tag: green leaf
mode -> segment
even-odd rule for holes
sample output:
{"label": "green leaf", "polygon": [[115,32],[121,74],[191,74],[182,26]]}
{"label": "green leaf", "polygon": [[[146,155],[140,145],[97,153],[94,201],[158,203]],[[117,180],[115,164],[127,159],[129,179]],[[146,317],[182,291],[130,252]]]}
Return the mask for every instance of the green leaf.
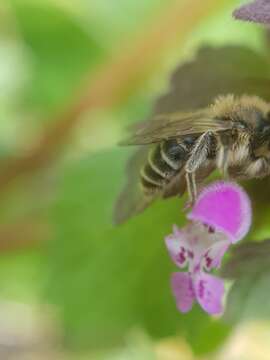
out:
{"label": "green leaf", "polygon": [[22,251],[9,254],[3,254],[0,258],[0,280],[1,284],[0,291],[0,295],[1,301],[16,301],[24,303],[33,303],[35,304],[41,300],[44,289],[44,272],[42,255],[40,251],[33,251]]}
{"label": "green leaf", "polygon": [[269,60],[265,57],[260,55],[247,47],[237,46],[224,46],[222,47],[204,47],[200,48],[195,58],[191,61],[180,65],[172,75],[170,87],[168,93],[160,97],[157,102],[155,108],[155,113],[165,113],[203,107],[210,105],[217,96],[229,94],[241,95],[246,94],[259,96],[269,101],[270,99],[269,85],[270,81],[270,65]]}
{"label": "green leaf", "polygon": [[50,244],[48,256],[49,261],[48,266],[51,272],[49,293],[51,301],[58,305],[65,329],[67,343],[71,346],[103,347],[118,344],[124,337],[128,330],[142,326],[154,339],[179,334],[184,335],[193,346],[196,352],[201,353],[213,350],[224,338],[228,332],[228,328],[220,322],[214,321],[196,305],[189,315],[181,315],[176,309],[169,283],[170,273],[176,270],[169,258],[162,238],[171,231],[172,224],[184,222],[181,202],[177,199],[155,204],[141,215],[118,227],[113,226],[111,220],[113,203],[122,181],[124,154],[118,150],[97,155],[63,171],[59,184],[60,194],[51,214],[55,229],[55,236]]}
{"label": "green leaf", "polygon": [[79,85],[83,75],[89,75],[89,70],[101,60],[104,52],[91,35],[90,30],[87,32],[80,23],[78,19],[70,13],[53,4],[53,2],[48,3],[23,0],[11,0],[12,7],[17,24],[18,30],[30,52],[33,68],[32,78],[26,96],[26,103],[39,108],[46,112],[50,111],[63,102],[70,96]]}
{"label": "green leaf", "polygon": [[253,243],[243,244],[234,251],[231,258],[223,269],[224,276],[235,279],[233,286],[229,294],[225,317],[226,321],[232,324],[246,320],[265,319],[270,317],[270,306],[267,300],[270,290],[270,271],[269,267],[270,257],[270,240],[267,240],[260,243]]}

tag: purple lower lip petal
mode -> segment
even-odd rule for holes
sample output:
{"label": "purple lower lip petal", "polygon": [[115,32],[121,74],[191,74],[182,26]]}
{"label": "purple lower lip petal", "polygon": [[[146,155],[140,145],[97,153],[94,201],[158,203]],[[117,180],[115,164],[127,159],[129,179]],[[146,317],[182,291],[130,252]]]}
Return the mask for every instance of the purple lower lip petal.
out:
{"label": "purple lower lip petal", "polygon": [[209,314],[214,315],[221,314],[223,311],[222,300],[224,293],[224,284],[223,280],[215,276],[204,273],[200,273],[196,278],[194,286],[195,296],[197,300],[204,310]]}
{"label": "purple lower lip petal", "polygon": [[177,306],[179,310],[183,313],[185,313],[191,310],[195,297],[192,281],[190,274],[189,274],[185,272],[181,273],[173,273],[171,279],[171,285],[173,293],[175,297]]}

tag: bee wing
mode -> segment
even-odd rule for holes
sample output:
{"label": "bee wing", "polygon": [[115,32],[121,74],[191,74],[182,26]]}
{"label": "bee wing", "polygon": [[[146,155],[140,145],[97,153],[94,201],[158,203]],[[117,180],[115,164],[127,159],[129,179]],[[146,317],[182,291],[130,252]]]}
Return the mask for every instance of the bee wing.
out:
{"label": "bee wing", "polygon": [[206,131],[217,131],[226,130],[231,128],[231,121],[212,118],[209,110],[200,110],[193,112],[186,113],[179,112],[167,114],[160,114],[149,120],[133,127],[133,132],[130,137],[120,143],[122,145],[144,145],[159,142],[163,140],[191,134],[200,134]]}
{"label": "bee wing", "polygon": [[140,186],[140,181],[139,177],[141,167],[145,164],[148,154],[149,146],[144,146],[146,147],[139,148],[130,158],[127,164],[126,169],[126,181],[122,190],[118,197],[114,209],[113,218],[114,224],[120,224],[122,223],[132,216],[141,212],[155,199],[158,194],[154,194],[150,196],[146,196],[143,192]]}

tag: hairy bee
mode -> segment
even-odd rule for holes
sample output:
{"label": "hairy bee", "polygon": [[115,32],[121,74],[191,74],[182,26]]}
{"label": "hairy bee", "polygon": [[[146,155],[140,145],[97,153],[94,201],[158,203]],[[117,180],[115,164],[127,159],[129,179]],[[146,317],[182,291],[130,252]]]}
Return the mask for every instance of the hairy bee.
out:
{"label": "hairy bee", "polygon": [[[197,182],[201,181],[217,168],[226,177],[233,179],[243,179],[258,178],[266,176],[270,173],[270,105],[258,97],[245,95],[238,97],[231,95],[219,96],[209,107],[189,113],[174,113],[158,115],[152,120],[139,124],[128,139],[121,143],[125,145],[146,145],[146,150],[141,149],[130,162],[129,169],[131,182],[127,185],[126,189],[120,196],[117,206],[116,221],[121,222],[132,215],[141,211],[158,196],[165,197],[183,194],[186,188],[191,202],[195,201],[197,194]],[[129,203],[128,197],[132,186],[137,187],[137,195],[132,195]],[[133,184],[137,177],[139,184]],[[142,156],[147,150],[147,158]],[[140,172],[137,176],[135,172]]]}

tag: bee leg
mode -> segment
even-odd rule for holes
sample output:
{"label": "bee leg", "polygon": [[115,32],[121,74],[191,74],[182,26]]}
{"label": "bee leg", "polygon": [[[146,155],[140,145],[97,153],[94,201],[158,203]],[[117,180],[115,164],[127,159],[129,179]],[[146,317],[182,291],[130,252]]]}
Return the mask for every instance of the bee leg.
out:
{"label": "bee leg", "polygon": [[220,169],[222,173],[224,178],[226,179],[229,177],[228,172],[228,162],[229,148],[226,146],[222,146],[220,151],[218,160],[218,164],[217,164],[219,169]]}
{"label": "bee leg", "polygon": [[187,188],[189,199],[188,203],[186,207],[188,208],[192,206],[194,204],[197,197],[197,188],[195,179],[195,175],[194,171],[193,173],[186,172],[186,176]]}
{"label": "bee leg", "polygon": [[197,189],[195,175],[196,170],[203,165],[203,164],[207,159],[212,149],[211,149],[215,140],[215,136],[213,132],[209,131],[199,137],[195,145],[187,162],[185,167],[186,175],[187,186],[190,202],[193,205],[197,197]]}

